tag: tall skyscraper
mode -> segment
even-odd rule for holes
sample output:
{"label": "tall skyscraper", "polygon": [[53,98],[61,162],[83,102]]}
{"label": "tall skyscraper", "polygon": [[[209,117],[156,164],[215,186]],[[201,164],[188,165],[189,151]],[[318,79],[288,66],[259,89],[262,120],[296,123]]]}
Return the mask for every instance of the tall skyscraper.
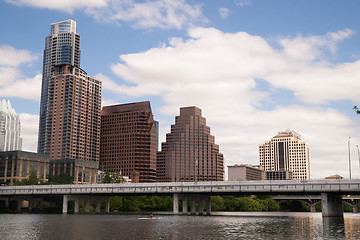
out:
{"label": "tall skyscraper", "polygon": [[292,175],[292,179],[301,180],[306,180],[310,179],[310,151],[309,144],[301,140],[301,135],[294,131],[288,129],[288,130],[280,132],[269,141],[267,141],[263,144],[259,145],[259,152],[260,164],[263,169],[267,172],[284,172],[289,171]]}
{"label": "tall skyscraper", "polygon": [[219,146],[215,144],[215,140],[214,136],[210,135],[210,127],[206,126],[206,119],[202,115],[201,109],[194,107],[185,107],[180,109],[180,116],[175,116],[175,125],[171,125],[171,133],[166,135],[166,142],[162,143],[162,148],[157,157],[157,180],[163,182],[216,181],[224,181],[224,176],[223,155],[219,151]]}
{"label": "tall skyscraper", "polygon": [[38,152],[49,155],[51,159],[75,159],[95,161],[99,162],[101,94],[101,82],[90,76],[80,68],[80,35],[76,33],[76,23],[73,19],[51,24],[51,35],[46,37],[43,66],[43,71],[39,127]]}
{"label": "tall skyscraper", "polygon": [[8,151],[21,150],[22,146],[22,140],[20,136],[21,128],[20,119],[11,105],[9,100],[6,102],[4,98],[0,103],[0,151]]}
{"label": "tall skyscraper", "polygon": [[150,103],[151,102],[142,102],[102,107],[101,116],[101,133],[100,162],[102,170],[113,172],[120,172],[125,176],[129,176],[133,182],[137,180],[137,175],[140,182],[152,182],[156,181],[156,170],[157,134]]}

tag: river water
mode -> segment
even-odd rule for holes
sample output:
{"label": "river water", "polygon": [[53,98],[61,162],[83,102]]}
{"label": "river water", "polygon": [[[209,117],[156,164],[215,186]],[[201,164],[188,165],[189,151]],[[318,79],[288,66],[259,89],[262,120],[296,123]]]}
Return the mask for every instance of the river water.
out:
{"label": "river water", "polygon": [[176,240],[195,239],[318,239],[360,239],[360,214],[345,214],[344,220],[323,221],[320,213],[214,213],[214,216],[181,216],[156,214],[152,219],[145,215],[86,214],[69,214],[65,215],[57,214],[0,214],[0,236],[1,240],[14,239],[88,239],[106,240],[115,239],[172,239]]}

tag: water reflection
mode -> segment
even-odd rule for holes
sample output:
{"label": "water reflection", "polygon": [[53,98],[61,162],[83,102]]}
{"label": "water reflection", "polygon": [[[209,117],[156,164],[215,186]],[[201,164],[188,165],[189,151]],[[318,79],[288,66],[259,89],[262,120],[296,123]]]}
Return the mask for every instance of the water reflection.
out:
{"label": "water reflection", "polygon": [[322,219],[320,214],[285,216],[264,215],[260,216],[238,216],[234,217],[224,216],[156,216],[150,220],[140,215],[81,215],[63,215],[19,214],[13,215],[4,213],[0,218],[0,233],[1,239],[120,239],[172,239],[176,240],[195,239],[307,239],[360,239],[360,214],[347,215],[344,222],[338,219]]}
{"label": "water reflection", "polygon": [[334,237],[340,238],[344,238],[345,237],[345,233],[344,218],[334,217],[325,217],[327,218],[323,218],[323,227],[324,237],[328,239],[334,239]]}

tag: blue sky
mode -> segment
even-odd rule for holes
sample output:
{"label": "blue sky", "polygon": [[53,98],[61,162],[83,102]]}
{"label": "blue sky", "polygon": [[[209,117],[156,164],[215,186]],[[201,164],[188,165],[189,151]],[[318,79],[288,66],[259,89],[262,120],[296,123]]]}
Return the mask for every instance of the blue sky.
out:
{"label": "blue sky", "polygon": [[304,1],[280,0],[219,0],[196,1],[174,0],[161,1],[109,0],[55,0],[51,1],[35,0],[0,0],[0,98],[9,99],[22,120],[22,135],[24,139],[24,150],[36,151],[42,60],[45,37],[50,34],[50,23],[71,19],[77,21],[77,31],[81,36],[81,67],[89,74],[103,81],[103,105],[150,100],[155,118],[160,121],[162,142],[181,106],[200,106],[225,159],[225,166],[242,163],[258,164],[258,145],[286,129],[295,129],[311,147],[311,168],[312,178],[321,178],[333,174],[338,174],[348,177],[348,157],[347,140],[351,136],[352,177],[360,178],[360,169],[356,145],[360,144],[359,127],[360,118],[352,110],[352,106],[360,103],[360,96],[357,91],[360,87],[360,17],[358,13],[360,2],[356,0],[339,1],[331,0]]}

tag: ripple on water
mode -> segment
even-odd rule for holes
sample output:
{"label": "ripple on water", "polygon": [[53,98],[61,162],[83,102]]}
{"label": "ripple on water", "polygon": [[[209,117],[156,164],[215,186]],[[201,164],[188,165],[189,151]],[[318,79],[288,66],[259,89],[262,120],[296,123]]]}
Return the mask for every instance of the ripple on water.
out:
{"label": "ripple on water", "polygon": [[278,217],[270,216],[258,216],[254,217],[244,216],[233,217],[223,216],[157,216],[151,219],[147,219],[139,215],[90,215],[82,214],[76,215],[72,214],[64,215],[38,214],[1,214],[0,219],[0,233],[1,239],[96,239],[172,239],[176,240],[195,239],[306,239],[360,239],[360,214],[347,216],[343,222],[323,222],[320,215]]}

